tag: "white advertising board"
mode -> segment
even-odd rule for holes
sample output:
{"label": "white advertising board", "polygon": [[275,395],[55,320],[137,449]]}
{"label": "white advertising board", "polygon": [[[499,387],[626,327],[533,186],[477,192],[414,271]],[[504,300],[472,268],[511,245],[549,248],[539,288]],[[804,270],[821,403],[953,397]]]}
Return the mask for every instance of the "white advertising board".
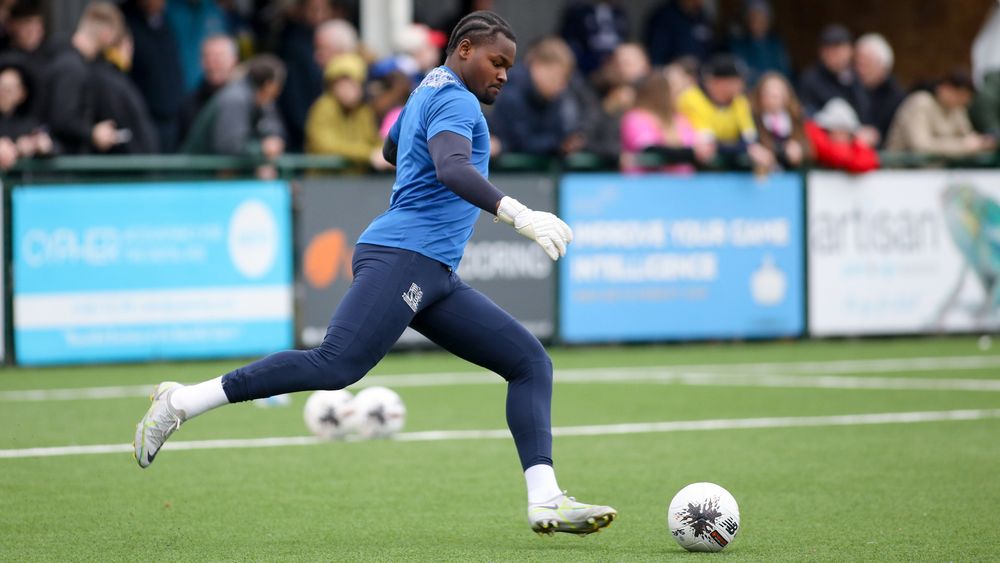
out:
{"label": "white advertising board", "polygon": [[940,170],[936,171],[880,171],[858,176],[829,172],[812,172],[808,178],[808,324],[811,335],[827,336],[987,331],[1000,329],[1000,171]]}

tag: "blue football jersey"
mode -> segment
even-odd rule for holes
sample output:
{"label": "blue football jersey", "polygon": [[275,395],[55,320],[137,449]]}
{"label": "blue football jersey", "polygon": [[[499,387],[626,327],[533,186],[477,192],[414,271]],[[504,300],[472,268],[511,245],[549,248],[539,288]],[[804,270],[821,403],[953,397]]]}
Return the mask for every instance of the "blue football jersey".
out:
{"label": "blue football jersey", "polygon": [[361,235],[358,242],[405,249],[419,253],[456,269],[480,212],[479,208],[461,198],[437,179],[435,167],[428,149],[428,140],[445,130],[470,139],[472,146],[471,163],[487,178],[490,147],[488,126],[477,99],[454,72],[444,65],[431,71],[411,94],[399,118],[390,131],[390,138],[398,145],[396,179],[392,190],[389,209],[377,217]]}

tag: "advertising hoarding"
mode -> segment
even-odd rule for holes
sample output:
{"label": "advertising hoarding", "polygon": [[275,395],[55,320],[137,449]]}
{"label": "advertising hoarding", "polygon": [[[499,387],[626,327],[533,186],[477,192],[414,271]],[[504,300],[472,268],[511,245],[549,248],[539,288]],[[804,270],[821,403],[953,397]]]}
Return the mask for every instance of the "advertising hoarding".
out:
{"label": "advertising hoarding", "polygon": [[21,365],[259,355],[292,346],[293,335],[290,194],[286,183],[245,181],[141,184],[26,186],[13,188],[12,196],[14,340],[17,359]]}
{"label": "advertising hoarding", "polygon": [[[299,343],[306,347],[315,347],[322,341],[332,314],[352,281],[351,260],[357,239],[373,218],[387,209],[392,185],[392,176],[378,177],[342,177],[305,179],[298,184],[297,235],[301,260],[301,286],[298,329]],[[506,225],[493,224],[493,215],[482,212],[457,272],[462,279],[491,298],[541,339],[551,338],[554,332],[555,302],[555,265],[535,243],[519,235]],[[509,195],[536,209],[555,210],[554,183],[550,176],[525,174],[491,175],[491,180]],[[408,328],[400,340],[401,345],[426,343],[425,338]]]}
{"label": "advertising hoarding", "polygon": [[938,171],[878,171],[859,176],[828,172],[812,172],[808,178],[809,283],[809,330],[815,336],[928,333],[1000,329],[1000,173],[993,171],[942,170]]}
{"label": "advertising hoarding", "polygon": [[794,336],[803,331],[803,314],[802,189],[799,175],[778,173],[761,180],[746,174],[649,175],[573,174],[563,177],[560,193],[561,216],[574,228],[575,239],[561,265],[560,298],[560,337],[567,342],[645,341],[671,339],[738,338]]}

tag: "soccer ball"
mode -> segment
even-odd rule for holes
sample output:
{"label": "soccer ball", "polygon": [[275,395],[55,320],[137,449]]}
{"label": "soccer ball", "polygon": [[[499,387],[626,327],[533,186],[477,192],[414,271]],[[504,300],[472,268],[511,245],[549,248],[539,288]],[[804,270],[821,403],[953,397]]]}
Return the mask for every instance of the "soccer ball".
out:
{"label": "soccer ball", "polygon": [[335,439],[342,438],[348,434],[351,429],[346,423],[353,411],[353,395],[347,390],[336,390],[332,391],[320,390],[310,395],[306,402],[303,415],[306,425],[312,434],[323,439]]}
{"label": "soccer ball", "polygon": [[355,397],[353,403],[353,412],[347,422],[349,427],[360,434],[364,438],[388,438],[400,431],[404,427],[406,412],[406,407],[397,393],[385,387],[376,386],[363,389]]}
{"label": "soccer ball", "polygon": [[715,552],[720,551],[732,542],[739,528],[740,519],[738,506],[733,496],[722,487],[713,483],[701,482],[687,485],[676,494],[670,503],[667,516],[670,531],[675,540],[684,548],[690,551],[702,551]]}

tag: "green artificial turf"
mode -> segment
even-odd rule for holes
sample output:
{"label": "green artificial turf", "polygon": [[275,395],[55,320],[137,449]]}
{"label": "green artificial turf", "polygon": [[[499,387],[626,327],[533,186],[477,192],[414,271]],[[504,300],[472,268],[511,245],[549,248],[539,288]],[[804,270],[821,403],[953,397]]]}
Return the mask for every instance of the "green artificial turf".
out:
{"label": "green artificial turf", "polygon": [[[140,471],[128,453],[0,459],[0,561],[644,561],[720,559],[730,561],[996,561],[1000,537],[994,512],[1000,504],[1000,417],[962,421],[637,433],[556,438],[554,456],[560,484],[583,501],[612,504],[621,516],[608,531],[587,537],[538,538],[526,527],[523,477],[510,439],[345,442],[283,447],[164,451],[150,469]],[[625,423],[938,411],[1000,408],[1000,391],[862,389],[595,382],[556,384],[553,417],[556,428]],[[765,369],[806,378],[822,377],[800,365],[888,358],[998,358],[993,350],[980,351],[974,338],[576,348],[551,350],[557,369],[656,367],[711,365],[711,372],[744,372],[761,363],[799,363],[797,370]],[[127,443],[149,400],[137,396],[111,399],[25,401],[0,394],[0,449]],[[676,490],[694,481],[713,481],[729,489],[740,504],[742,525],[736,540],[720,554],[687,554],[667,533],[666,506]],[[504,429],[504,384],[398,386],[409,410],[406,431]],[[240,362],[220,362],[2,370],[0,391],[146,385],[167,378],[192,381],[219,375]],[[306,435],[302,419],[303,392],[286,407],[229,406],[189,422],[170,441]],[[444,353],[393,354],[376,369],[375,375],[481,371]],[[1000,379],[1000,369],[987,364],[971,369],[842,369],[836,376],[885,378]]]}

